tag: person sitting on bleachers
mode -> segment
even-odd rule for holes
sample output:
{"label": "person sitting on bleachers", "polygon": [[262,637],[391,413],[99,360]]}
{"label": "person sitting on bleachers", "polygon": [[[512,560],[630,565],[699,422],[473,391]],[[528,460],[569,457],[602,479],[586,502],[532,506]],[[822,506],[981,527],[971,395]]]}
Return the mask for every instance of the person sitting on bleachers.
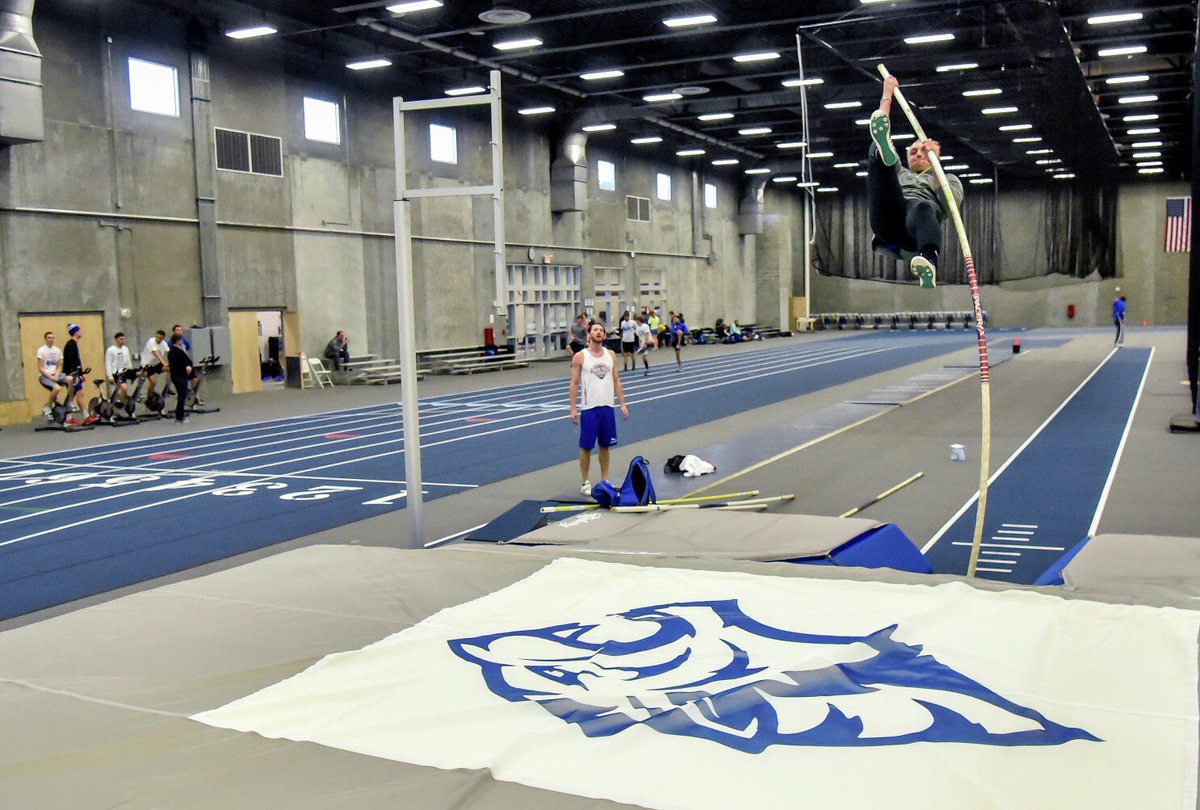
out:
{"label": "person sitting on bleachers", "polygon": [[336,371],[340,370],[342,364],[350,363],[350,355],[348,349],[348,340],[345,335],[344,331],[339,330],[334,337],[328,343],[324,351],[324,357],[330,361],[332,370]]}
{"label": "person sitting on bleachers", "polygon": [[729,335],[728,342],[732,343],[741,342],[743,339],[742,331],[736,319],[734,319],[728,329]]}

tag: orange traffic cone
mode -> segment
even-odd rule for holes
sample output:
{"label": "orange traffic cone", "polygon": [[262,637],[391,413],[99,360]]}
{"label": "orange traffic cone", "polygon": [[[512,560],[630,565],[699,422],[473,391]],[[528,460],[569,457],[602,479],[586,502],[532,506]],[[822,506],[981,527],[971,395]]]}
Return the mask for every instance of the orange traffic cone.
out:
{"label": "orange traffic cone", "polygon": [[1020,353],[1021,349],[1020,338],[1016,337],[1013,341],[1012,349],[1012,353],[1016,354]]}

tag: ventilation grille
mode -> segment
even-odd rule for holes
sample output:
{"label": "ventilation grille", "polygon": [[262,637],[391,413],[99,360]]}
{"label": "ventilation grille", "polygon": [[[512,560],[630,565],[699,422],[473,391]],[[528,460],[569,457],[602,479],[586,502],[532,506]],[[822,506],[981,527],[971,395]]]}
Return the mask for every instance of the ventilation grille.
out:
{"label": "ventilation grille", "polygon": [[280,138],[226,129],[215,128],[215,140],[217,168],[221,170],[275,176],[282,176],[282,143]]}
{"label": "ventilation grille", "polygon": [[627,219],[634,221],[650,222],[650,199],[636,196],[626,196],[627,210]]}

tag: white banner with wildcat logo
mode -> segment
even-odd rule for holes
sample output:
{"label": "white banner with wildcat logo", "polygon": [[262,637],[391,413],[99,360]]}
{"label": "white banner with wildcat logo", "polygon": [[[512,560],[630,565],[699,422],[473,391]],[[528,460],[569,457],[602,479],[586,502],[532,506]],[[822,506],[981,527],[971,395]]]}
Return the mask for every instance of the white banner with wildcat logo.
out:
{"label": "white banner with wildcat logo", "polygon": [[489,769],[496,778],[551,790],[657,808],[803,807],[972,808],[1195,808],[1197,759],[1197,612],[1093,603],[1028,592],[983,592],[960,583],[920,586],[657,568],[561,559],[518,583],[443,612],[364,649],[328,656],[301,674],[193,719],[209,724],[444,769]]}

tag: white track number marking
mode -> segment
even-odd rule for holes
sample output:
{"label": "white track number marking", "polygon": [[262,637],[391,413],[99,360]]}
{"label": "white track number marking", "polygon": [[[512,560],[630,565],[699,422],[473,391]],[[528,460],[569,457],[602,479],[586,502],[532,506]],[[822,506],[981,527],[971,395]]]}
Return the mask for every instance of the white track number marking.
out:
{"label": "white track number marking", "polygon": [[81,485],[81,487],[94,488],[113,488],[128,485],[154,482],[161,480],[161,476],[144,474],[124,474],[110,477],[101,482],[87,483]]}
{"label": "white track number marking", "polygon": [[208,487],[216,486],[218,482],[215,478],[199,477],[194,478],[188,478],[181,480],[150,488],[149,492]]}
{"label": "white track number marking", "polygon": [[308,490],[281,495],[281,499],[287,501],[308,501],[325,499],[338,492],[359,491],[363,489],[362,487],[327,485],[321,485]]}
{"label": "white track number marking", "polygon": [[267,481],[263,482],[256,482],[238,483],[215,490],[211,494],[224,497],[234,497],[252,495],[259,491],[287,489],[287,484],[282,482],[274,482]]}
{"label": "white track number marking", "polygon": [[[363,505],[391,505],[396,501],[407,497],[407,490],[403,490],[394,494],[364,502]],[[422,495],[428,495],[430,491],[422,490]]]}

